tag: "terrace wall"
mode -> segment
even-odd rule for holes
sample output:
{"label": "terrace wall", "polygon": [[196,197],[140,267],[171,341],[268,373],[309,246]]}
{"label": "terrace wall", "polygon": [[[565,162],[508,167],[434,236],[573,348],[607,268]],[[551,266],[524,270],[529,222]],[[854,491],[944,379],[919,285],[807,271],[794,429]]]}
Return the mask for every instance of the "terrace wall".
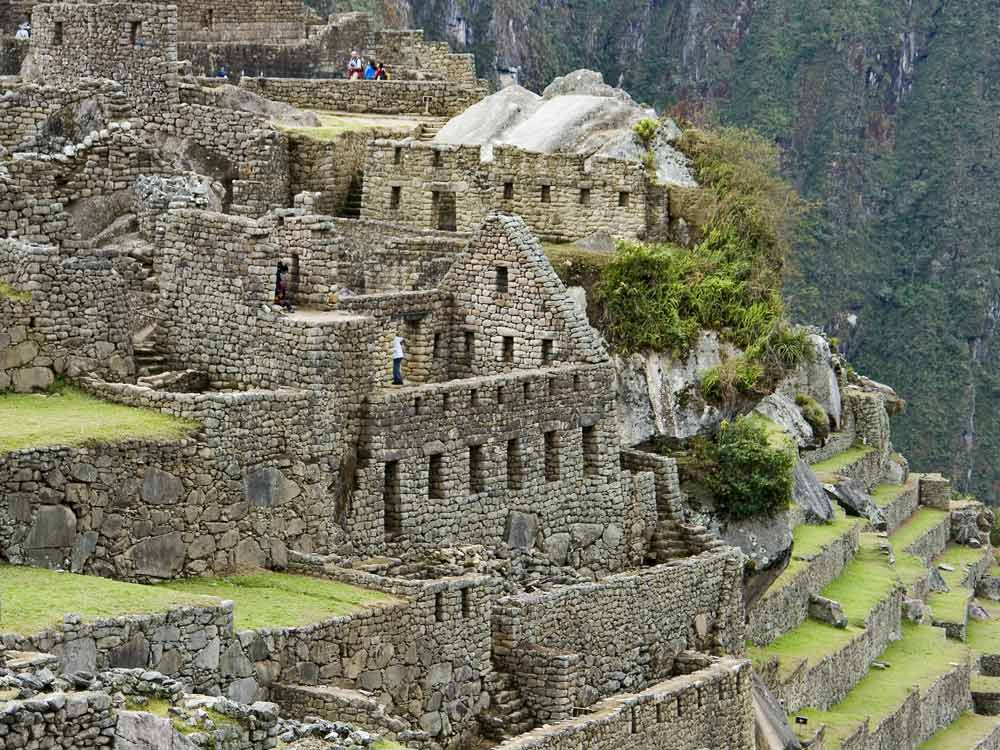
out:
{"label": "terrace wall", "polygon": [[[77,750],[102,750],[108,747],[108,735],[113,732],[117,722],[116,713],[112,705],[111,696],[105,693],[83,692],[66,695],[58,694],[44,695],[28,700],[10,701],[0,705],[0,716],[4,729],[0,736],[0,750],[32,750],[37,747],[62,747]],[[44,738],[45,745],[35,744],[38,738]]]}

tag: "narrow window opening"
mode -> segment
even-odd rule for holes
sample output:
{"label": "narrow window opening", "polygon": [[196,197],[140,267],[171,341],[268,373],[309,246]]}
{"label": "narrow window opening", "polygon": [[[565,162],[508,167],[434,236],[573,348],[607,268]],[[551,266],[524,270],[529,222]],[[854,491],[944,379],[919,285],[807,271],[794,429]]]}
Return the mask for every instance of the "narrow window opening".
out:
{"label": "narrow window opening", "polygon": [[573,379],[573,389],[575,392],[579,392],[581,388],[581,378],[579,374],[574,374]]}
{"label": "narrow window opening", "polygon": [[433,333],[432,356],[433,359],[439,359],[441,355],[441,347],[442,337],[440,333]]}
{"label": "narrow window opening", "polygon": [[445,412],[450,408],[451,404],[451,397],[449,393],[444,393],[442,400],[442,408]]}
{"label": "narrow window opening", "polygon": [[485,491],[486,487],[485,466],[485,449],[483,445],[469,446],[469,490],[470,494],[478,494]]}
{"label": "narrow window opening", "polygon": [[544,434],[544,468],[545,480],[548,482],[557,482],[560,478],[559,434],[555,431],[551,431]]}
{"label": "narrow window opening", "polygon": [[526,381],[523,385],[523,399],[526,403],[530,400],[532,394],[531,389],[531,384]]}
{"label": "narrow window opening", "polygon": [[663,703],[657,703],[657,714],[656,719],[657,723],[663,723],[664,719],[663,713]]}
{"label": "narrow window opening", "polygon": [[508,489],[517,491],[523,489],[524,471],[522,453],[519,439],[515,438],[507,441],[507,481]]}
{"label": "narrow window opening", "polygon": [[384,469],[384,488],[383,492],[384,508],[384,522],[386,536],[395,536],[402,532],[402,516],[398,461],[386,462]]}
{"label": "narrow window opening", "polygon": [[429,456],[428,467],[428,497],[432,499],[444,499],[443,459],[442,453]]}
{"label": "narrow window opening", "polygon": [[129,26],[130,38],[130,43],[133,47],[140,40],[141,26],[141,21],[132,21]]}
{"label": "narrow window opening", "polygon": [[61,21],[56,21],[53,26],[53,37],[52,42],[53,46],[62,46],[64,37],[64,23]]}
{"label": "narrow window opening", "polygon": [[507,294],[509,287],[509,269],[505,266],[496,266],[496,291],[500,294]]}
{"label": "narrow window opening", "polygon": [[204,30],[209,30],[213,29],[214,23],[214,13],[212,9],[208,9],[202,13],[202,25]]}
{"label": "narrow window opening", "polygon": [[683,717],[682,705],[682,701],[680,695],[676,701],[676,712],[678,717]]}
{"label": "narrow window opening", "polygon": [[472,357],[474,353],[474,334],[471,330],[464,333],[464,352],[467,356]]}
{"label": "narrow window opening", "polygon": [[443,166],[443,156],[440,150],[435,149],[433,152],[433,166],[437,168]]}
{"label": "narrow window opening", "polygon": [[471,389],[470,399],[472,406],[480,406],[480,394],[479,389]]}
{"label": "narrow window opening", "polygon": [[414,397],[414,412],[417,416],[422,413],[422,408],[423,404],[422,401],[422,397]]}
{"label": "narrow window opening", "polygon": [[632,734],[638,733],[638,724],[637,709],[633,707],[631,711],[631,725],[630,729]]}
{"label": "narrow window opening", "polygon": [[444,601],[444,592],[437,592],[435,595],[435,618],[437,622],[442,622],[445,620]]}
{"label": "narrow window opening", "polygon": [[504,363],[512,363],[514,359],[514,338],[511,336],[504,336],[502,344],[502,358]]}
{"label": "narrow window opening", "polygon": [[472,615],[472,593],[471,589],[466,588],[461,590],[461,600],[462,614],[464,618],[470,618]]}
{"label": "narrow window opening", "polygon": [[501,385],[497,387],[496,398],[498,405],[502,405],[506,403],[506,391],[505,387]]}
{"label": "narrow window opening", "polygon": [[504,182],[503,196],[504,200],[513,200],[514,196],[514,182]]}
{"label": "narrow window opening", "polygon": [[400,165],[402,158],[402,148],[397,146],[398,147],[394,147],[393,156],[393,161],[394,165]]}
{"label": "narrow window opening", "polygon": [[551,364],[554,358],[554,339],[542,339],[542,364],[545,365]]}
{"label": "narrow window opening", "polygon": [[579,197],[579,205],[589,205],[591,198],[591,190],[588,188],[584,188],[580,190]]}
{"label": "narrow window opening", "polygon": [[541,203],[551,203],[551,187],[547,185],[543,185],[541,188]]}
{"label": "narrow window opening", "polygon": [[599,451],[596,426],[586,426],[582,428],[582,439],[583,467],[585,476],[595,476],[598,472],[598,465]]}
{"label": "narrow window opening", "polygon": [[618,203],[619,207],[628,207],[629,205],[630,197],[629,193],[625,191],[620,191],[618,198]]}
{"label": "narrow window opening", "polygon": [[401,186],[394,186],[391,188],[390,205],[390,209],[394,210],[399,209],[401,202],[401,196],[402,190]]}
{"label": "narrow window opening", "polygon": [[703,691],[699,688],[697,691],[697,702],[698,708],[703,708]]}

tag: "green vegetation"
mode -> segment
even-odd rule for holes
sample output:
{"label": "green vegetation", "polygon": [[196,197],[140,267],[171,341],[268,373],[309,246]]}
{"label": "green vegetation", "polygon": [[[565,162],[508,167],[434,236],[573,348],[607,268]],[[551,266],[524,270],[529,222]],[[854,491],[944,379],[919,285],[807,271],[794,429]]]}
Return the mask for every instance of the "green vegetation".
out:
{"label": "green vegetation", "polygon": [[813,470],[821,482],[832,483],[843,470],[871,453],[873,448],[869,446],[861,446],[857,445],[824,461],[811,465]]}
{"label": "green vegetation", "polygon": [[941,629],[903,622],[903,638],[887,647],[878,659],[891,667],[885,670],[871,670],[846,698],[829,711],[803,710],[794,715],[809,717],[811,727],[827,724],[827,748],[836,748],[869,717],[873,726],[903,705],[913,687],[924,690],[952,668],[951,663],[965,663],[968,659],[968,653],[963,643],[947,640]]}
{"label": "green vegetation", "polygon": [[1000,718],[993,716],[982,716],[967,711],[957,720],[931,737],[928,741],[919,746],[919,750],[956,750],[956,748],[972,748],[981,740],[990,736],[1000,723]]}
{"label": "green vegetation", "polygon": [[924,506],[919,508],[916,512],[893,533],[891,537],[894,549],[898,553],[904,550],[929,532],[935,527],[948,522],[950,517],[948,512]]}
{"label": "green vegetation", "polygon": [[824,408],[817,402],[809,396],[805,394],[797,394],[795,401],[807,423],[810,425],[816,438],[821,441],[825,441],[830,432],[830,419]]}
{"label": "green vegetation", "polygon": [[0,453],[49,446],[71,446],[97,442],[113,442],[131,439],[176,440],[189,434],[196,428],[195,424],[155,411],[105,402],[71,387],[61,387],[48,394],[0,394],[0,424],[5,425],[0,435]]}
{"label": "green vegetation", "polygon": [[23,291],[15,289],[6,283],[1,281],[0,282],[0,299],[5,299],[16,302],[25,302],[31,300],[31,293],[27,291]]}
{"label": "green vegetation", "polygon": [[257,573],[220,578],[196,578],[162,584],[156,588],[190,594],[201,594],[235,602],[235,625],[238,630],[265,628],[276,629],[301,626],[360,611],[368,607],[391,604],[397,601],[384,593],[320,578],[262,571]]}
{"label": "green vegetation", "polygon": [[962,585],[968,566],[980,561],[985,551],[957,545],[949,544],[943,553],[932,562],[936,566],[946,564],[955,569],[951,571],[938,569],[949,588],[950,592],[932,592],[926,600],[932,611],[935,621],[943,623],[965,623],[968,603],[972,595],[971,590]]}
{"label": "green vegetation", "polygon": [[645,148],[649,148],[653,138],[659,128],[659,123],[655,119],[647,117],[635,123],[633,127],[633,131]]}
{"label": "green vegetation", "polygon": [[915,487],[915,480],[911,477],[905,484],[879,484],[870,495],[878,507],[883,508],[891,504],[900,497],[903,493],[912,489]]}
{"label": "green vegetation", "polygon": [[785,445],[772,443],[772,434],[765,425],[767,420],[742,417],[733,423],[723,422],[715,441],[701,441],[696,444],[695,479],[710,489],[716,499],[720,513],[733,519],[742,519],[763,514],[771,514],[785,508],[790,501],[793,482],[792,472],[796,458],[794,452]]}
{"label": "green vegetation", "polygon": [[978,603],[990,614],[990,620],[982,621],[972,618],[968,621],[966,634],[968,646],[977,654],[985,654],[1000,653],[1000,607],[1000,603],[979,599]]}
{"label": "green vegetation", "polygon": [[595,291],[604,269],[614,257],[614,252],[605,252],[583,249],[572,243],[542,243],[545,253],[557,274],[566,286],[581,286],[588,292],[588,301],[596,299]]}
{"label": "green vegetation", "polygon": [[218,599],[178,591],[163,587],[123,583],[97,577],[76,575],[33,568],[0,564],[0,632],[28,635],[60,627],[65,614],[79,614],[83,620],[88,622],[122,615],[161,612],[181,606],[210,606],[218,603]]}
{"label": "green vegetation", "polygon": [[[170,719],[171,724],[176,731],[183,735],[190,735],[208,731],[203,726],[189,724],[183,715],[170,714],[171,703],[165,699],[159,698],[142,698],[134,697],[126,700],[125,706],[126,710],[143,712]],[[229,726],[240,727],[240,722],[236,719],[221,713],[211,708],[205,708],[205,715],[218,729]]]}
{"label": "green vegetation", "polygon": [[769,588],[769,592],[777,591],[795,579],[799,572],[807,567],[809,562],[834,541],[844,536],[855,526],[863,522],[861,518],[847,516],[841,508],[835,508],[835,520],[829,524],[801,524],[793,530],[793,539],[792,558],[785,569]]}

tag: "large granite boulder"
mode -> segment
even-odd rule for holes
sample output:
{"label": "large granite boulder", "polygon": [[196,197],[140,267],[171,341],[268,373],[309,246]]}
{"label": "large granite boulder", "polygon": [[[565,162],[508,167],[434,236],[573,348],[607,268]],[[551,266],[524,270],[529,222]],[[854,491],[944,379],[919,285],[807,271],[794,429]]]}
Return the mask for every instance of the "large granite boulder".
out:
{"label": "large granite boulder", "polygon": [[796,464],[794,470],[793,501],[804,513],[807,523],[824,523],[833,522],[835,515],[833,504],[810,466],[800,459]]}
{"label": "large granite boulder", "polygon": [[812,429],[793,400],[779,393],[774,393],[763,399],[756,407],[754,411],[779,426],[794,442],[800,448],[813,444],[814,436]]}
{"label": "large granite boulder", "polygon": [[800,367],[780,384],[777,391],[794,402],[796,395],[803,394],[809,396],[821,406],[832,419],[838,430],[841,424],[843,407],[839,383],[834,365],[835,359],[827,340],[819,331],[811,330],[808,337],[814,348],[814,356]]}
{"label": "large granite boulder", "polygon": [[835,485],[825,485],[826,490],[830,495],[848,514],[868,519],[874,528],[878,530],[885,530],[886,522],[883,513],[874,502],[861,481],[853,479],[842,481]]}
{"label": "large granite boulder", "polygon": [[788,724],[786,712],[779,701],[772,695],[758,674],[752,672],[752,706],[755,724],[756,750],[798,750],[803,747]]}

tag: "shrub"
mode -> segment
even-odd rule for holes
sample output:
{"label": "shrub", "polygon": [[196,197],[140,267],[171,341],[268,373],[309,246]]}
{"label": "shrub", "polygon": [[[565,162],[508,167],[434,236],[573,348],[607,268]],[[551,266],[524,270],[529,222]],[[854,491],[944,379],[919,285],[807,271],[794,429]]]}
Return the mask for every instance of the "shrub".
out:
{"label": "shrub", "polygon": [[647,117],[637,122],[633,127],[633,132],[647,150],[650,146],[653,138],[659,128],[659,124],[655,119]]}
{"label": "shrub", "polygon": [[795,401],[806,421],[812,429],[815,437],[821,442],[826,440],[830,432],[830,419],[825,409],[817,402],[806,394],[797,394]]}
{"label": "shrub", "polygon": [[795,457],[790,448],[772,446],[766,427],[749,417],[742,417],[733,423],[723,422],[715,441],[703,442],[696,447],[696,460],[700,480],[714,493],[719,513],[733,520],[740,520],[764,514],[771,515],[787,507],[791,500]]}
{"label": "shrub", "polygon": [[699,385],[700,392],[706,400],[721,403],[733,403],[741,396],[749,396],[758,392],[758,388],[764,377],[763,366],[750,361],[744,355],[726,360],[721,365],[707,371],[702,375]]}

